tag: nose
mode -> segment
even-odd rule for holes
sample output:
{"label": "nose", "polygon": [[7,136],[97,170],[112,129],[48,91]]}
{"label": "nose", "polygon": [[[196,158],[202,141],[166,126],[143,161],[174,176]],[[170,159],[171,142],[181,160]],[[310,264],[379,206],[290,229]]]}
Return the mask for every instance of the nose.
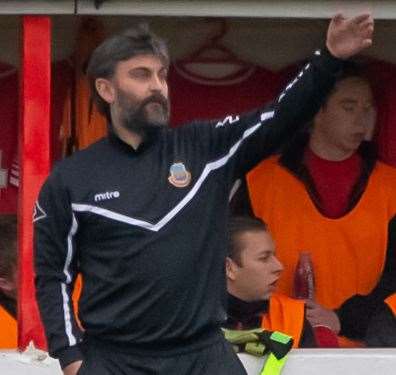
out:
{"label": "nose", "polygon": [[355,132],[366,133],[367,123],[367,119],[363,111],[359,111],[359,113],[357,113],[354,119],[353,124],[354,130]]}
{"label": "nose", "polygon": [[164,94],[164,93],[166,90],[167,85],[166,81],[157,75],[153,74],[150,83],[150,88],[151,92],[155,92]]}
{"label": "nose", "polygon": [[274,256],[273,259],[273,265],[274,273],[276,273],[280,274],[284,269],[283,265],[282,264],[276,256]]}
{"label": "nose", "polygon": [[375,109],[370,109],[372,110],[367,111],[364,119],[365,133],[365,140],[372,140],[373,135],[375,130],[377,113],[376,113]]}

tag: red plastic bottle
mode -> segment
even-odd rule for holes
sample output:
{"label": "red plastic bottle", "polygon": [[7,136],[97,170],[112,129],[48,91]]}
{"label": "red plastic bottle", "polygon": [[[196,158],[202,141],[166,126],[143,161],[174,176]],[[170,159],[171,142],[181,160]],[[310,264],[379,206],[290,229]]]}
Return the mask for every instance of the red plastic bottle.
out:
{"label": "red plastic bottle", "polygon": [[305,251],[300,253],[300,256],[295,270],[294,277],[294,297],[298,299],[307,299],[314,300],[315,294],[315,290],[314,271],[310,253]]}

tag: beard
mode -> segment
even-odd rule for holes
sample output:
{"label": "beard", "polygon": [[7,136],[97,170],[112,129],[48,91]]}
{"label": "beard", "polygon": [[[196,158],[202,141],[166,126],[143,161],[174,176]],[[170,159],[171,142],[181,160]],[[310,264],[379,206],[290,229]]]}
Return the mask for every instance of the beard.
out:
{"label": "beard", "polygon": [[133,100],[127,95],[120,90],[119,90],[118,95],[119,105],[121,109],[122,116],[121,125],[126,129],[145,137],[146,136],[168,126],[169,118],[169,101],[161,94],[154,94],[139,102],[137,100]]}

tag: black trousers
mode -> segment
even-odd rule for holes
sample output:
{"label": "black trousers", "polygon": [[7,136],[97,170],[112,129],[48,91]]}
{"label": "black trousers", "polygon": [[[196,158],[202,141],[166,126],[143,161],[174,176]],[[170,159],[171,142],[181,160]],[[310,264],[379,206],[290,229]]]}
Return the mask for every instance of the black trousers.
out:
{"label": "black trousers", "polygon": [[105,346],[89,342],[83,346],[84,358],[83,363],[77,375],[247,375],[246,371],[230,345],[224,340],[220,340],[214,344],[198,350],[173,356],[144,356],[122,352],[109,351]]}

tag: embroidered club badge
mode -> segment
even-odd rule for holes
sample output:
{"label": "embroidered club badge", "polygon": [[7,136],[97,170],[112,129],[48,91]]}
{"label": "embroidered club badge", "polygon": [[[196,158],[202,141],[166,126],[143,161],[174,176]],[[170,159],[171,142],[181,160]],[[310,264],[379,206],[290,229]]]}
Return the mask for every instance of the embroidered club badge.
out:
{"label": "embroidered club badge", "polygon": [[189,185],[191,180],[191,173],[186,169],[185,165],[181,162],[177,162],[173,164],[172,164],[170,168],[170,174],[168,178],[168,181],[173,185],[180,188],[185,187]]}

